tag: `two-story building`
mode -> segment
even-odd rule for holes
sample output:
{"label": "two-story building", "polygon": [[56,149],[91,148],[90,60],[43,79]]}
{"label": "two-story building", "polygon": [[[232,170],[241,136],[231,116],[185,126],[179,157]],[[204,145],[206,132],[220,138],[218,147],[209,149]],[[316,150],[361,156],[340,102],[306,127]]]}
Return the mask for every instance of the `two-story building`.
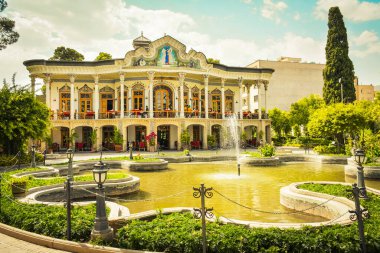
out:
{"label": "two-story building", "polygon": [[[96,146],[102,146],[113,150],[113,137],[115,128],[123,135],[123,149],[131,142],[137,148],[146,149],[146,136],[153,132],[157,134],[157,142],[161,149],[181,149],[181,133],[185,128],[189,131],[193,148],[207,148],[207,136],[214,135],[218,145],[223,146],[228,142],[226,135],[229,117],[236,115],[240,132],[244,129],[250,142],[254,144],[259,140],[270,141],[270,121],[260,109],[256,113],[243,110],[252,99],[242,99],[253,95],[249,93],[252,84],[266,93],[273,69],[263,68],[230,67],[225,65],[208,63],[204,54],[191,49],[187,53],[185,45],[168,35],[152,42],[142,35],[133,41],[134,50],[128,51],[123,59],[75,62],[42,60],[30,60],[23,62],[30,74],[33,91],[36,77],[43,79],[46,86],[46,104],[51,109],[52,133],[55,149],[67,149],[70,137],[75,132],[77,149],[90,150],[93,145],[90,136],[96,133]],[[249,94],[242,94],[245,89]],[[262,102],[258,100],[259,108]]]}

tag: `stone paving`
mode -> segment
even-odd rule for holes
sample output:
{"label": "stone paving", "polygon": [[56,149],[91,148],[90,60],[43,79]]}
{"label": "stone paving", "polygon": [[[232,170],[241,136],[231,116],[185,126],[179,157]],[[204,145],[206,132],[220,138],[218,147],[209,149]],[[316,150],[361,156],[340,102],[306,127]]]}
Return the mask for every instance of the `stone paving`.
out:
{"label": "stone paving", "polygon": [[57,250],[37,245],[12,237],[0,233],[0,252],[3,253],[65,253],[66,251]]}

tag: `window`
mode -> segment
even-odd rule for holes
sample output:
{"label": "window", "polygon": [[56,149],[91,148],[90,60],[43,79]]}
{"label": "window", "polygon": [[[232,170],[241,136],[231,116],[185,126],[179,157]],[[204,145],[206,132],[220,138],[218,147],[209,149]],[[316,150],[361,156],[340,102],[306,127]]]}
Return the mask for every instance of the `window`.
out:
{"label": "window", "polygon": [[232,112],[233,110],[233,96],[227,95],[229,96],[225,96],[225,111],[228,112]]}
{"label": "window", "polygon": [[80,108],[80,112],[85,112],[92,111],[92,93],[80,93],[80,102],[79,100]]}
{"label": "window", "polygon": [[134,90],[133,93],[133,105],[132,105],[134,110],[143,110],[144,108],[144,91],[142,90]]}
{"label": "window", "polygon": [[114,109],[114,93],[101,93],[101,112],[106,112]]}
{"label": "window", "polygon": [[192,102],[192,106],[194,110],[199,110],[199,93],[197,92],[198,93],[193,93]]}
{"label": "window", "polygon": [[69,92],[60,92],[60,110],[63,111],[70,111],[70,102],[71,96]]}
{"label": "window", "polygon": [[221,110],[221,99],[220,95],[212,95],[212,110],[215,112],[220,112]]}

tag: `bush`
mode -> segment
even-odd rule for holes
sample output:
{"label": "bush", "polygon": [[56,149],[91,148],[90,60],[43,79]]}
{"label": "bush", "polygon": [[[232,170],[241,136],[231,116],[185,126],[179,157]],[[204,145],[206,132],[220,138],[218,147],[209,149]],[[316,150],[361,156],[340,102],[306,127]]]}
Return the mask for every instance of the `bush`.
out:
{"label": "bush", "polygon": [[[1,182],[1,200],[0,221],[3,223],[28,231],[57,238],[64,239],[66,238],[66,209],[61,206],[54,206],[39,204],[28,204],[22,203],[13,198],[11,191],[11,185],[9,182],[18,180],[12,180],[11,174],[15,174],[21,171],[13,171],[2,175],[3,179]],[[76,241],[87,241],[89,240],[96,212],[94,203],[93,205],[72,208],[72,239]]]}
{"label": "bush", "polygon": [[330,145],[326,146],[328,145],[321,145],[314,147],[313,151],[319,154],[337,154],[337,148],[334,146]]}
{"label": "bush", "polygon": [[[12,166],[17,164],[17,161],[18,157],[14,155],[9,155],[1,154],[0,157],[0,166]],[[20,160],[20,164],[30,164],[31,162],[31,153],[29,154],[22,153]],[[44,158],[44,156],[43,155],[39,153],[35,153],[35,158],[36,162],[42,162]]]}
{"label": "bush", "polygon": [[275,148],[274,146],[269,144],[265,144],[265,145],[259,148],[259,150],[261,154],[261,156],[266,157],[271,157],[275,155]]}

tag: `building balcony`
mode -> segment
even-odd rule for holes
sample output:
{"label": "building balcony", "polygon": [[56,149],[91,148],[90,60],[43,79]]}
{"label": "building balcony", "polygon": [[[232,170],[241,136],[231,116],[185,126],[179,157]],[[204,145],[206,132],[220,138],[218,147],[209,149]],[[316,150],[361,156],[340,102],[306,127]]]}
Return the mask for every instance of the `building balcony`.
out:
{"label": "building balcony", "polygon": [[[84,119],[88,120],[109,119],[114,119],[127,118],[131,119],[144,118],[151,118],[149,111],[138,110],[124,111],[123,117],[121,117],[121,112],[117,110],[110,110],[108,111],[100,111],[97,116],[95,111],[81,112],[74,111],[74,120],[80,120]],[[183,117],[181,117],[181,112],[174,110],[161,110],[157,111],[153,111],[153,118],[161,119],[164,118],[199,118],[206,119],[206,113],[203,111],[194,110],[192,111],[185,111]],[[71,111],[56,111],[50,110],[50,120],[71,120]],[[208,111],[208,119],[227,119],[235,114],[231,112],[225,112],[224,118],[222,112]],[[247,112],[243,112],[243,116],[241,118],[238,112],[238,119],[249,120],[259,120],[259,115],[257,112],[253,113]],[[260,119],[269,119],[268,114],[263,112]]]}

